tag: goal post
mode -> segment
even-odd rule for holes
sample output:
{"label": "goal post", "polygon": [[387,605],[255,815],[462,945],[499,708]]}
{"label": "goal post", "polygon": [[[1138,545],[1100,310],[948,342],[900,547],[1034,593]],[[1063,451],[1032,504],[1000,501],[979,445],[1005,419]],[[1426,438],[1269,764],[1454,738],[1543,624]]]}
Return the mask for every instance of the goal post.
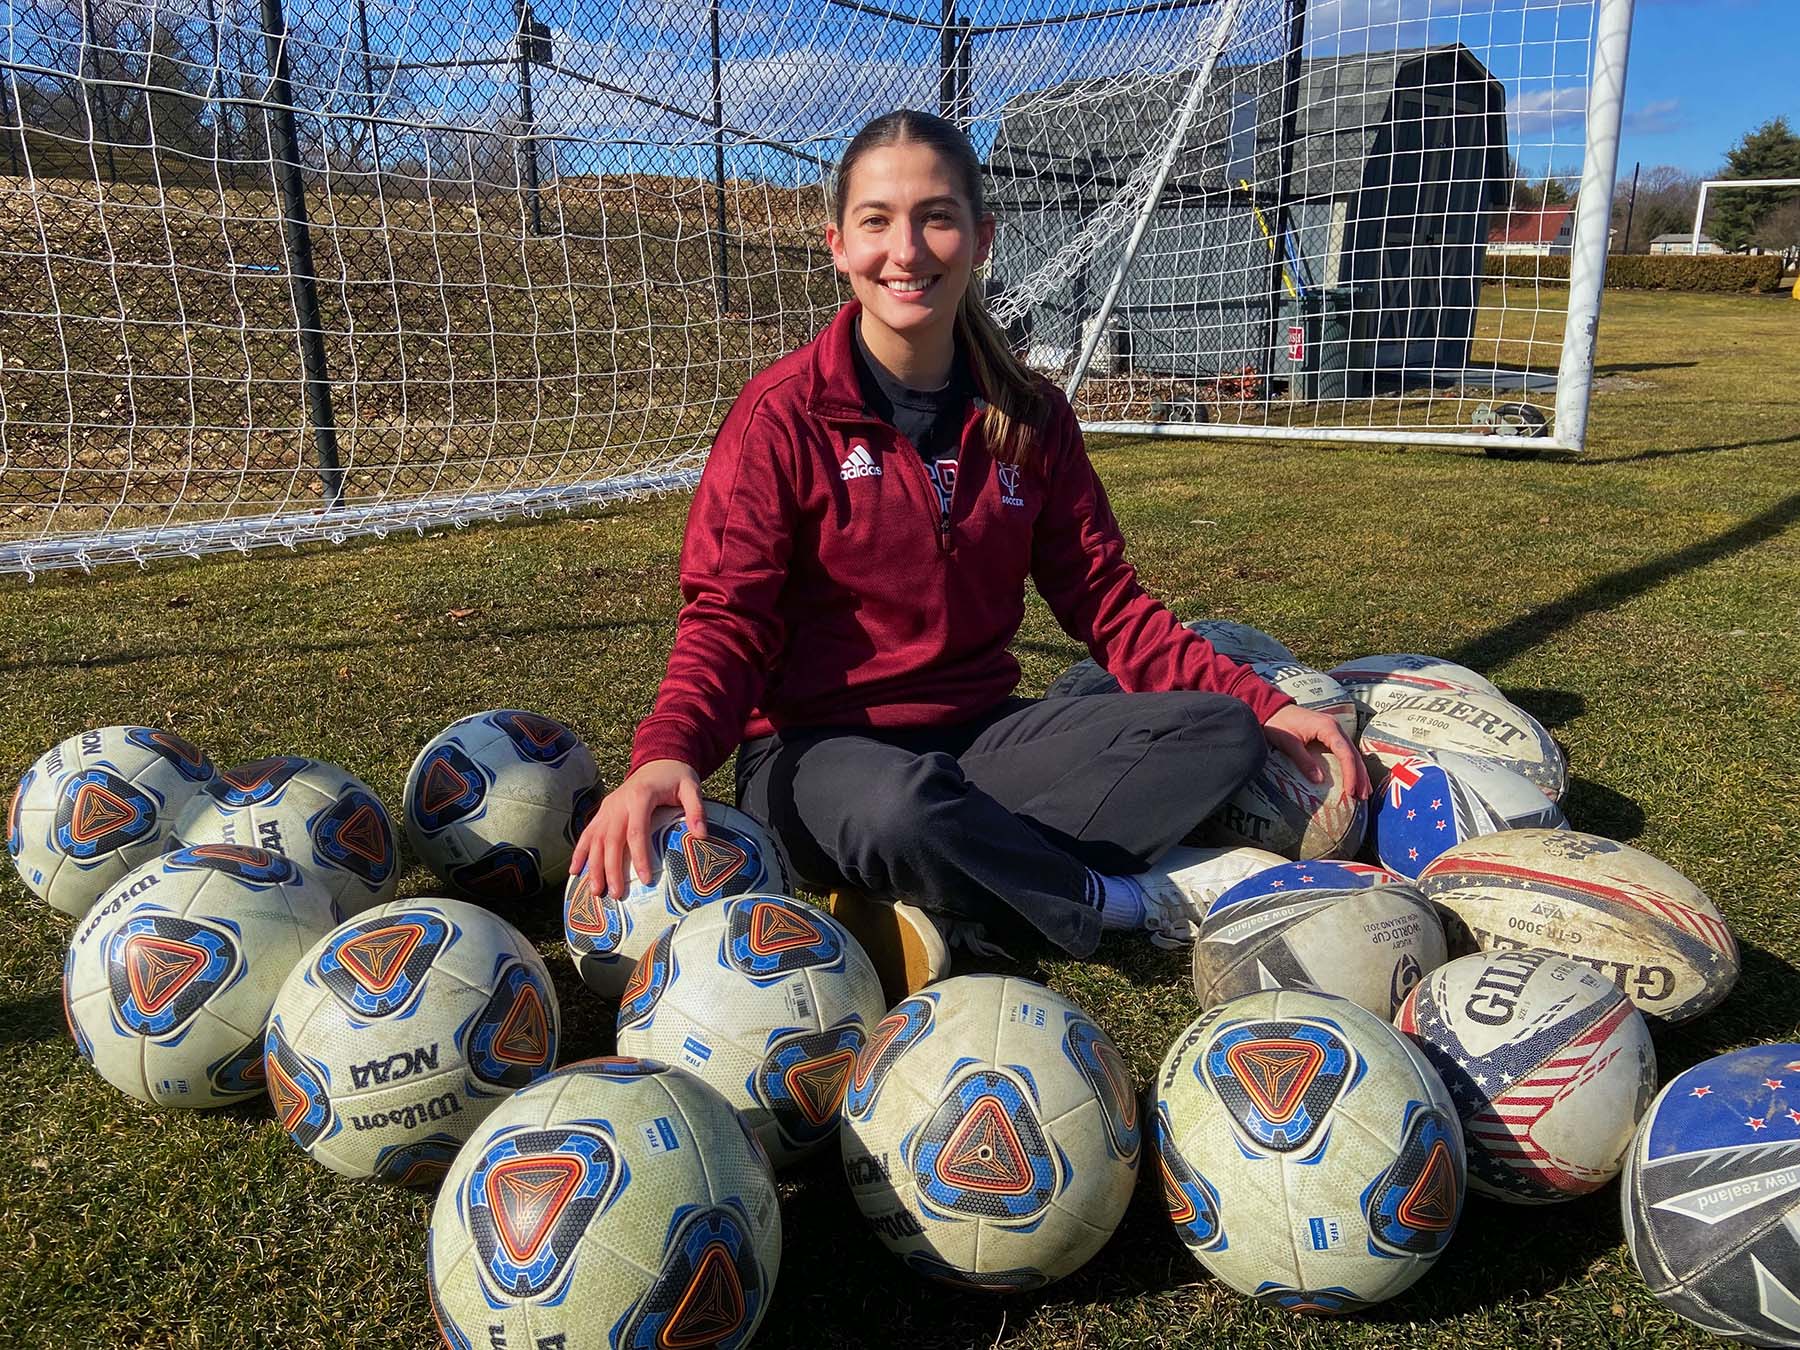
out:
{"label": "goal post", "polygon": [[15,0],[0,53],[0,574],[394,533],[576,508],[691,487],[726,408],[752,374],[815,333],[849,294],[822,244],[830,170],[860,124],[893,107],[928,108],[958,121],[977,148],[1000,229],[982,286],[1025,360],[1066,390],[1091,431],[1485,446],[1519,431],[1571,451],[1584,441],[1632,0],[788,0],[621,0]]}

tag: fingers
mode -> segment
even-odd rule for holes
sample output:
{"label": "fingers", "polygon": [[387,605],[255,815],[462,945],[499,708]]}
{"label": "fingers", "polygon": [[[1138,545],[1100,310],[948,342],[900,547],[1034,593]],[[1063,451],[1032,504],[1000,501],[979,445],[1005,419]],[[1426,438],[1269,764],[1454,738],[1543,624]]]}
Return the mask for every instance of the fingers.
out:
{"label": "fingers", "polygon": [[624,853],[625,833],[620,813],[615,810],[611,812],[604,812],[602,818],[606,823],[602,833],[601,847],[604,864],[604,882],[607,894],[615,899],[623,898],[628,890]]}
{"label": "fingers", "polygon": [[587,868],[591,854],[595,851],[595,842],[598,836],[598,813],[594,818],[589,820],[578,839],[569,865],[569,873],[570,877],[579,876]]}
{"label": "fingers", "polygon": [[694,837],[700,839],[706,839],[706,824],[704,806],[700,785],[696,776],[688,775],[678,783],[679,803],[684,812],[687,831]]}
{"label": "fingers", "polygon": [[1346,792],[1356,799],[1366,798],[1370,792],[1370,785],[1366,768],[1360,754],[1332,721],[1320,738],[1326,750],[1337,762],[1341,770]]}
{"label": "fingers", "polygon": [[626,835],[632,869],[641,884],[648,885],[651,880],[649,837],[649,805],[638,798],[631,802],[626,828]]}

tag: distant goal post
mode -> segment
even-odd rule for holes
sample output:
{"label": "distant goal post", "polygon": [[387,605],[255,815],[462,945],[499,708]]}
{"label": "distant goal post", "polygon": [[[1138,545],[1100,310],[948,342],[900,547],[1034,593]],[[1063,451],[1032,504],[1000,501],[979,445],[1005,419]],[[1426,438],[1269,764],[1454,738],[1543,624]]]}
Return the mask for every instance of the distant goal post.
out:
{"label": "distant goal post", "polygon": [[999,238],[981,285],[1024,357],[1065,388],[1091,431],[1492,446],[1504,434],[1575,452],[1584,444],[1632,3],[1628,0],[832,0],[584,3],[562,0],[17,0],[0,59],[0,574],[368,536],[576,508],[690,487],[728,404],[752,373],[815,333],[848,294],[822,245],[830,170],[858,125],[897,105],[934,109],[965,127],[983,160]]}

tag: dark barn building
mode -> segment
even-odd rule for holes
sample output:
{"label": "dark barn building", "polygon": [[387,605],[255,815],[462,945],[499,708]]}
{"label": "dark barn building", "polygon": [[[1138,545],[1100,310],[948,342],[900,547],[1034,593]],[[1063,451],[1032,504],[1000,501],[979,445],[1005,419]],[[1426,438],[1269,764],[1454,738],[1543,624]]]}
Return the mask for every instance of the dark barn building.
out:
{"label": "dark barn building", "polygon": [[[1373,370],[1374,388],[1395,387],[1467,365],[1490,213],[1502,212],[1511,175],[1503,87],[1467,47],[1455,45],[1299,61],[1293,99],[1283,101],[1285,61],[1217,67],[1109,325],[1102,360],[1146,373],[1187,377],[1287,370],[1289,332],[1306,308],[1348,307],[1359,339],[1356,366]],[[1179,72],[1120,91],[1066,85],[1017,97],[1003,111],[989,163],[994,208],[1002,221],[992,273],[1005,286],[1039,270],[1160,144],[1184,97],[1193,72]],[[1034,359],[1053,366],[1071,359],[1103,298],[1129,232],[1128,223],[1032,314]],[[1348,394],[1369,393],[1369,379],[1353,375]]]}

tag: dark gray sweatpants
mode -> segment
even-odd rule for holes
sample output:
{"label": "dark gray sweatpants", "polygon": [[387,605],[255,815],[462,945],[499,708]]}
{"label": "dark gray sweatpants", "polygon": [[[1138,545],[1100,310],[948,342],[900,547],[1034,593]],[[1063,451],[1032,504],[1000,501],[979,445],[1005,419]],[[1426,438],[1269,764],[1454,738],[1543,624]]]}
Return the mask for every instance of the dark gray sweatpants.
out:
{"label": "dark gray sweatpants", "polygon": [[983,716],[952,726],[895,730],[824,728],[793,731],[745,742],[736,761],[739,804],[778,832],[802,881],[821,890],[843,883],[879,895],[899,897],[948,916],[980,920],[1000,933],[1021,921],[1075,957],[1091,954],[1100,939],[1099,912],[1086,902],[1086,868],[1113,874],[1140,872],[1193,828],[1260,767],[1267,747],[1249,705],[1218,693],[1176,692],[1007,700]]}

